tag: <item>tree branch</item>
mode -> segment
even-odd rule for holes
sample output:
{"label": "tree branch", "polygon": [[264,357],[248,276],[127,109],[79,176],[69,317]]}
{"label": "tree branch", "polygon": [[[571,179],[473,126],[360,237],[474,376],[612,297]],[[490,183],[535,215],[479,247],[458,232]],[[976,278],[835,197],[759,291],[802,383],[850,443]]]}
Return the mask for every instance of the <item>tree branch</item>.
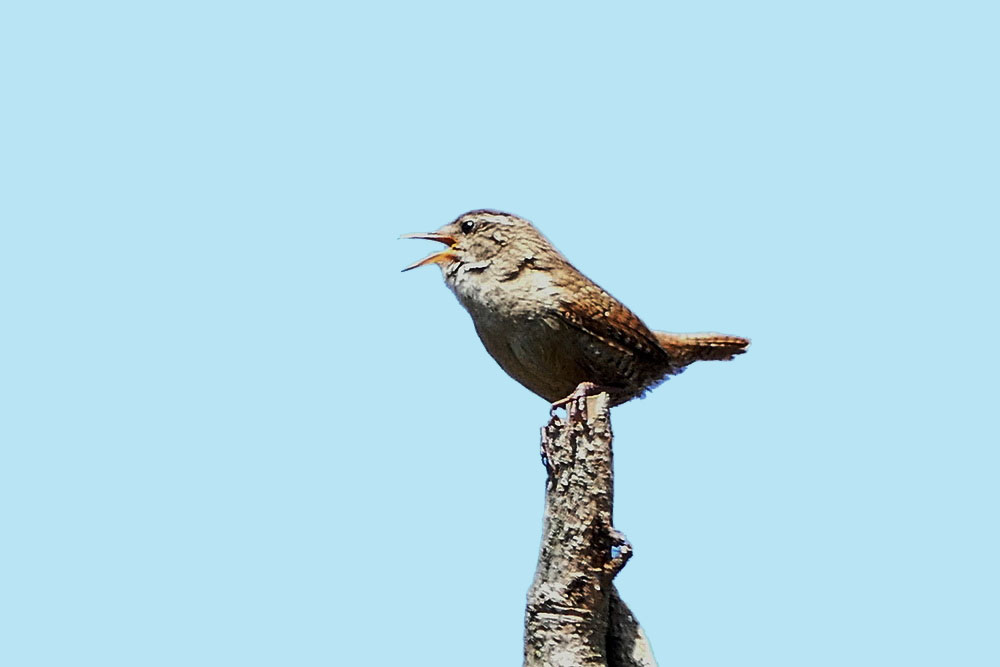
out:
{"label": "tree branch", "polygon": [[534,581],[528,594],[525,624],[525,666],[530,667],[596,666],[621,667],[656,667],[648,640],[611,583],[630,558],[633,550],[623,535],[612,527],[613,494],[612,443],[608,394],[570,400],[565,421],[554,414],[542,432],[542,456],[548,472],[543,537]]}

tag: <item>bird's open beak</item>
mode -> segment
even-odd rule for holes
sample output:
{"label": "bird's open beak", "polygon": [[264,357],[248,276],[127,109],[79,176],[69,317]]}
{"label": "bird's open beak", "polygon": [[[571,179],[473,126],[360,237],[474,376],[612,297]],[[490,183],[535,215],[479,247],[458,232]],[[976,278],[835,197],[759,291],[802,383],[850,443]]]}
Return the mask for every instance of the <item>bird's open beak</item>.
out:
{"label": "bird's open beak", "polygon": [[446,263],[455,257],[454,246],[458,243],[455,238],[444,234],[436,233],[415,233],[402,235],[400,238],[405,239],[421,239],[437,241],[450,246],[445,250],[435,253],[412,264],[403,269],[403,272],[429,264],[442,264]]}

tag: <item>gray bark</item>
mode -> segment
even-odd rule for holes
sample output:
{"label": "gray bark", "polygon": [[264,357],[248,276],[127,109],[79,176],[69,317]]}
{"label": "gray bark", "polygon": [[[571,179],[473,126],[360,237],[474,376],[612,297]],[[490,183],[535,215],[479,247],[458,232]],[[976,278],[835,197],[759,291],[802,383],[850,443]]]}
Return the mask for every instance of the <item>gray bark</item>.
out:
{"label": "gray bark", "polygon": [[542,454],[548,473],[542,543],[534,581],[529,591],[525,623],[525,666],[530,667],[656,667],[648,640],[611,582],[631,557],[632,550],[625,537],[612,526],[613,495],[612,440],[608,394],[589,397],[574,398],[567,406],[566,419],[554,415],[542,432]]}

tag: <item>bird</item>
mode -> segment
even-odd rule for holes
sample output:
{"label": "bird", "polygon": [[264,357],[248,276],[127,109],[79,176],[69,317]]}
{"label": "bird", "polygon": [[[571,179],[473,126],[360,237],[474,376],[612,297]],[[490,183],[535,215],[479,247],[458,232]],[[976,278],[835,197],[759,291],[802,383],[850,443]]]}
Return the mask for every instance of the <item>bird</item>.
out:
{"label": "bird", "polygon": [[582,395],[608,392],[612,407],[642,395],[698,360],[728,360],[746,351],[751,341],[744,337],[715,333],[673,333],[651,330],[632,311],[574,267],[530,221],[512,214],[490,209],[477,209],[463,214],[434,232],[405,234],[399,238],[432,240],[447,247],[405,267],[403,272],[433,264],[440,267],[445,282],[470,315],[476,331],[486,350],[509,376],[556,408]]}

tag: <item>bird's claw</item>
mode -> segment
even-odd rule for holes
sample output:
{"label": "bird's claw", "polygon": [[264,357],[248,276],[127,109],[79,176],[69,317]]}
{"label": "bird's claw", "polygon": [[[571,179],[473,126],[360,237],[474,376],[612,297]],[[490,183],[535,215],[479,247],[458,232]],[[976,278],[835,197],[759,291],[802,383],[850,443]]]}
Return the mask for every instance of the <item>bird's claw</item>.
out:
{"label": "bird's claw", "polygon": [[556,411],[560,408],[565,407],[579,399],[597,395],[601,393],[608,392],[610,388],[598,385],[592,382],[586,381],[580,383],[569,395],[552,403],[550,409],[550,416],[554,416]]}

